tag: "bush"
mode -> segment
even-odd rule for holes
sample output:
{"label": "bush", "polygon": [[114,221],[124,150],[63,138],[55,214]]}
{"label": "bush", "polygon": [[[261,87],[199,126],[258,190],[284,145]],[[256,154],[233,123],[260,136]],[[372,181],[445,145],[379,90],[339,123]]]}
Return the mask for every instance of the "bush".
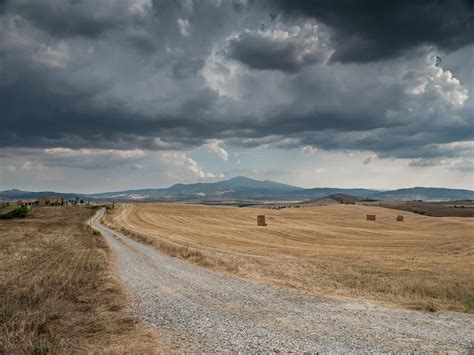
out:
{"label": "bush", "polygon": [[2,214],[0,214],[0,219],[7,219],[20,218],[24,218],[26,217],[28,212],[28,208],[25,206],[21,206],[9,212]]}

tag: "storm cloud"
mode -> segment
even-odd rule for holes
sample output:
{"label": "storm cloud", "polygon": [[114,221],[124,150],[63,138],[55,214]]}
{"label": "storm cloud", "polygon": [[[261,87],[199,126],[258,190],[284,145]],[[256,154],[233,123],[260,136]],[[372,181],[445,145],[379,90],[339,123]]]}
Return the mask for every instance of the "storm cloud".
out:
{"label": "storm cloud", "polygon": [[317,19],[332,29],[336,50],[332,60],[346,62],[365,62],[398,56],[407,50],[412,49],[419,45],[435,45],[444,50],[450,51],[474,43],[474,3],[469,0],[437,1],[431,0],[414,0],[388,1],[366,0],[361,1],[341,0],[330,1],[320,0],[303,0],[299,1],[275,0],[273,4],[289,15],[302,16]]}
{"label": "storm cloud", "polygon": [[329,151],[370,151],[369,157],[408,159],[413,166],[433,165],[451,159],[461,166],[469,160],[473,129],[472,71],[465,69],[472,64],[474,7],[470,1],[279,1],[172,1],[130,0],[102,1],[6,0],[0,8],[0,148],[5,149],[39,149],[45,157],[45,164],[63,166],[70,160],[75,167],[83,165],[91,169],[98,165],[93,160],[110,160],[111,164],[140,164],[141,156],[126,156],[118,152],[170,151],[167,156],[194,166],[186,152],[203,146],[224,162],[231,160],[224,146],[245,149],[250,147],[271,146],[281,149],[321,149]]}
{"label": "storm cloud", "polygon": [[305,66],[324,61],[329,57],[329,50],[327,42],[327,35],[320,32],[317,25],[306,24],[303,26],[292,26],[285,30],[278,29],[268,30],[246,30],[241,33],[235,34],[228,39],[227,55],[231,58],[246,64],[251,68],[265,70],[279,70],[291,72],[296,71]]}

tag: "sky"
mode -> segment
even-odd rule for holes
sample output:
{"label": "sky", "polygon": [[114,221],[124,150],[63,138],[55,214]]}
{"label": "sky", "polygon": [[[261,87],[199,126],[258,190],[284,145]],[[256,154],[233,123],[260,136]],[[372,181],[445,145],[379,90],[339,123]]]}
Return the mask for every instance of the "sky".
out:
{"label": "sky", "polygon": [[474,2],[467,0],[436,1],[320,0],[165,0],[0,0],[0,189],[73,191],[85,193],[168,186],[176,183],[211,182],[242,175],[262,180],[269,179],[304,187],[359,187],[385,189],[418,186],[448,187],[474,189]]}

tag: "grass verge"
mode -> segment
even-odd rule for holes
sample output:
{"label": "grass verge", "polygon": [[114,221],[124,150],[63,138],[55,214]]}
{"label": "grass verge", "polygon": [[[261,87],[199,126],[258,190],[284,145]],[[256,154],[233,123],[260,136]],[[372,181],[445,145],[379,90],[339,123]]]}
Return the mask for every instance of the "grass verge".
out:
{"label": "grass verge", "polygon": [[113,230],[115,230],[124,234],[141,243],[152,246],[160,250],[166,254],[192,263],[202,267],[210,268],[231,273],[238,273],[239,269],[237,263],[226,260],[203,253],[203,252],[188,245],[185,246],[157,239],[128,229],[123,227],[118,228],[110,222],[106,214],[102,221],[102,224]]}
{"label": "grass verge", "polygon": [[159,350],[156,334],[133,318],[126,309],[127,295],[115,275],[110,250],[102,237],[93,233],[85,223],[96,211],[83,207],[38,207],[32,209],[26,219],[0,220],[0,353],[85,353],[98,352],[102,353],[153,352]]}

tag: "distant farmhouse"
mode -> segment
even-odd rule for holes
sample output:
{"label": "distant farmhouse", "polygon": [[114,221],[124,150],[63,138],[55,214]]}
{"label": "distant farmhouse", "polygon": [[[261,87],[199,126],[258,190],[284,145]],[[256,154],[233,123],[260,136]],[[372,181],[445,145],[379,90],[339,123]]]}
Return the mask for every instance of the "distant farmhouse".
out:
{"label": "distant farmhouse", "polygon": [[40,204],[38,200],[18,200],[16,204],[20,206],[25,206],[29,207],[32,206]]}
{"label": "distant farmhouse", "polygon": [[64,200],[62,196],[57,195],[55,196],[44,196],[39,199],[39,204],[42,205],[62,205],[64,204]]}

